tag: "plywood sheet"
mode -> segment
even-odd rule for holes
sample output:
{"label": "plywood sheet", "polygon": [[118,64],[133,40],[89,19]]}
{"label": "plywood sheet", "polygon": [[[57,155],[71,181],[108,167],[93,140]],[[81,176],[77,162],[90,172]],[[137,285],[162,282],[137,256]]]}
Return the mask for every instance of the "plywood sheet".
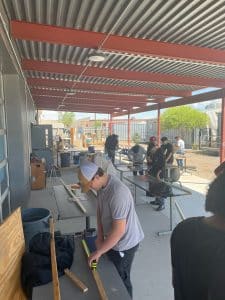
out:
{"label": "plywood sheet", "polygon": [[19,208],[11,214],[0,226],[0,292],[0,300],[22,300],[26,299],[21,287],[21,281],[20,283],[21,275],[21,262],[22,256],[25,250],[25,244],[22,224],[21,217],[21,212]]}

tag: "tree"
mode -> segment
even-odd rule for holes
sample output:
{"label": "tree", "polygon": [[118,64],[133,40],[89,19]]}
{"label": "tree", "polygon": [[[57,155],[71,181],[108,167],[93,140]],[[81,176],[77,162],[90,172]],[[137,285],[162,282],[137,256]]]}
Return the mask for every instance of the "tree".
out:
{"label": "tree", "polygon": [[169,129],[173,128],[176,129],[180,129],[180,132],[182,136],[182,130],[185,129],[203,128],[207,126],[209,122],[209,118],[207,114],[191,107],[189,106],[182,106],[178,107],[175,107],[167,109],[161,116],[161,125],[162,129]]}
{"label": "tree", "polygon": [[75,119],[75,114],[72,112],[64,112],[60,117],[59,115],[59,119],[64,125],[64,126],[68,128],[72,126]]}

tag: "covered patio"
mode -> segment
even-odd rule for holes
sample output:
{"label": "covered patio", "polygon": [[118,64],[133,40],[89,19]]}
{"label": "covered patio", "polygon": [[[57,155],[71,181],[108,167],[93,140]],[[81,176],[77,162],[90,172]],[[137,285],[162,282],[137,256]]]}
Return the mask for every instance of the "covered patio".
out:
{"label": "covered patio", "polygon": [[[22,0],[0,0],[0,7],[0,162],[0,222],[4,221],[17,207],[44,207],[51,211],[56,220],[58,213],[53,191],[53,185],[59,185],[58,178],[48,179],[46,189],[38,191],[30,191],[32,182],[30,160],[32,150],[31,141],[31,124],[38,124],[38,110],[100,113],[108,114],[111,124],[117,117],[126,116],[128,120],[128,145],[130,141],[130,119],[133,114],[144,112],[156,111],[158,119],[157,128],[157,138],[160,143],[160,111],[166,108],[220,99],[222,104],[221,118],[220,161],[225,161],[225,79],[224,0],[195,1],[127,0]],[[132,271],[132,279],[134,286],[134,299],[173,300],[173,292],[171,278],[169,235],[157,237],[156,232],[168,229],[170,217],[169,203],[167,201],[165,213],[157,212],[148,204],[144,191],[138,190],[136,208],[145,232],[145,239],[138,252]],[[204,195],[209,182],[190,174],[184,174],[181,178],[184,186],[191,190],[192,195],[184,196],[177,201],[185,217],[204,215]],[[66,220],[58,220],[55,225],[63,232],[68,233],[82,231],[85,227],[85,218]],[[75,179],[75,168],[61,170],[62,177],[67,184],[73,183]],[[182,218],[175,210],[174,223],[178,223]],[[95,218],[91,217],[91,222],[95,227]],[[193,182],[201,182],[197,187]]]}

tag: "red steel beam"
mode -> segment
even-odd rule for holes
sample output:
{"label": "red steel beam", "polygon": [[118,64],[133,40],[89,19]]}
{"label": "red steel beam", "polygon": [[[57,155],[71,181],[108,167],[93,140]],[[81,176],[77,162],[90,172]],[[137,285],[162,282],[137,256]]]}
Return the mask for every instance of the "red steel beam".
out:
{"label": "red steel beam", "polygon": [[[91,106],[95,106],[100,105],[106,107],[110,107],[114,108],[118,107],[124,109],[132,107],[131,108],[136,104],[130,102],[128,103],[129,102],[124,103],[112,101],[94,101],[89,99],[85,99],[85,100],[81,98],[75,99],[67,98],[63,101],[65,105],[66,104],[82,104]],[[44,101],[47,103],[61,103],[63,99],[64,98],[59,98],[43,96],[39,96],[33,95],[33,99],[36,101]],[[140,106],[145,107],[145,104],[141,104]]]}
{"label": "red steel beam", "polygon": [[[65,105],[65,107],[61,107],[60,110],[67,111],[88,112],[97,113],[101,113],[108,114],[110,111],[111,113],[114,111],[113,109],[98,107],[97,106],[93,107],[80,105]],[[38,109],[49,110],[59,110],[59,109],[58,105],[62,103],[52,104],[48,104],[41,102],[37,102],[35,103]]]}
{"label": "red steel beam", "polygon": [[[74,98],[72,99],[80,98],[98,100],[104,100],[102,101],[110,100],[122,102],[145,103],[147,103],[147,98],[142,96],[125,96],[121,95],[105,94],[94,94],[86,93],[76,92],[74,96],[66,96],[66,98]],[[41,94],[58,97],[63,97],[63,95],[56,94],[52,93],[44,93],[40,92],[41,93],[37,93],[41,96]],[[31,93],[38,95],[35,93],[33,93],[33,92]]]}
{"label": "red steel beam", "polygon": [[[88,67],[83,74],[83,76],[101,77],[108,78],[127,80],[132,80],[150,82],[158,82],[176,84],[182,84],[202,86],[209,87],[225,87],[225,80],[219,79],[214,79],[195,77],[179,76],[170,74],[163,74],[146,72],[142,72],[123,70],[110,69],[95,67]],[[52,62],[32,60],[24,59],[22,62],[22,66],[23,70],[30,70],[44,72],[56,73],[70,75],[80,75],[84,68],[83,66],[73,64],[69,64]]]}
{"label": "red steel beam", "polygon": [[[172,43],[162,42],[146,39],[135,38],[112,35],[110,35],[101,47],[102,50],[141,55],[153,56],[177,59],[211,63],[216,64],[225,64],[225,50],[212,49],[194,46],[176,44]],[[11,23],[11,32],[13,37],[17,39],[29,40],[56,44],[71,45],[80,47],[97,49],[107,37],[107,33],[103,33],[87,31],[69,28],[48,25],[12,20]]]}
{"label": "red steel beam", "polygon": [[56,80],[52,79],[32,78],[27,78],[27,81],[30,86],[51,87],[64,88],[72,88],[74,84],[75,84],[74,88],[82,90],[89,90],[110,92],[129,93],[148,95],[157,95],[170,97],[171,96],[182,97],[191,96],[191,91],[183,90],[156,89],[140,87],[130,86],[116,86],[104,84],[97,84],[68,81]]}
{"label": "red steel beam", "polygon": [[[178,99],[170,101],[164,102],[165,103],[160,103],[160,109],[163,109],[172,107],[185,105],[189,104],[198,103],[206,101],[214,100],[220,98],[224,98],[225,96],[225,89],[221,89],[217,90],[192,96]],[[129,112],[132,114],[149,111],[157,110],[158,108],[158,104],[154,104],[152,105],[147,107],[143,109],[143,108],[132,110],[132,112]],[[126,115],[126,113],[119,113],[118,116]]]}
{"label": "red steel beam", "polygon": [[[35,100],[54,101],[58,101],[62,102],[63,98],[65,103],[83,103],[93,105],[98,104],[111,105],[114,107],[122,107],[125,109],[127,106],[132,107],[136,105],[137,105],[137,101],[135,104],[132,100],[132,102],[125,101],[127,102],[116,101],[110,100],[103,101],[105,100],[99,100],[83,98],[65,98],[65,99],[62,97],[49,97],[45,95],[32,95]],[[138,102],[138,105],[141,106],[146,106],[146,103],[141,102],[143,103]]]}

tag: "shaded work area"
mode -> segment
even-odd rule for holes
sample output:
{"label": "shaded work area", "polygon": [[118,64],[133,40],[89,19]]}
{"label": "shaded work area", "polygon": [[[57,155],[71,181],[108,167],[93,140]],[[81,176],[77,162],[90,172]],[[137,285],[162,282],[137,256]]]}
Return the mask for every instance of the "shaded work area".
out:
{"label": "shaded work area", "polygon": [[[145,234],[145,239],[141,244],[136,256],[132,270],[132,279],[134,291],[134,299],[148,299],[151,297],[157,300],[164,299],[173,299],[173,291],[171,280],[170,247],[169,245],[170,235],[159,236],[157,232],[170,230],[170,203],[168,198],[165,211],[161,212],[156,212],[149,202],[152,198],[146,197],[144,190],[137,189],[136,209]],[[58,194],[53,191],[61,188],[59,179],[55,177],[54,187],[48,185],[46,190],[32,191],[31,201],[28,207],[45,207],[51,211],[57,221],[56,224],[56,229],[60,229],[62,233],[67,233],[83,231],[86,226],[85,216],[80,211],[74,203],[74,212],[80,212],[80,217],[70,210],[69,214],[70,218],[60,218],[58,221],[59,211],[55,197]],[[204,206],[204,195],[208,185],[208,181],[201,179],[190,173],[184,173],[181,178],[184,188],[190,191],[192,195],[180,196],[176,200],[186,217],[201,215],[205,215]],[[62,178],[68,184],[74,183],[74,175],[77,169],[71,168],[69,169],[62,169]],[[182,220],[179,214],[175,208],[173,211],[173,226]],[[90,223],[91,227],[96,227],[96,220],[95,216],[90,216]],[[70,197],[64,197],[63,202],[70,207]],[[47,288],[48,291],[52,289],[50,284],[48,288],[43,286],[43,291]],[[133,191],[133,184],[128,185]],[[38,290],[34,295],[40,295]],[[133,174],[128,172],[127,176]]]}
{"label": "shaded work area", "polygon": [[[154,111],[157,115],[157,141],[160,145],[161,135],[160,116],[162,109],[207,101],[221,100],[220,162],[225,161],[225,48],[223,24],[224,14],[224,0],[194,1],[167,1],[105,0],[82,1],[78,0],[44,1],[22,0],[0,0],[0,7],[0,219],[1,223],[18,208],[45,208],[50,210],[56,222],[56,228],[64,233],[79,232],[90,226],[96,227],[93,206],[87,215],[70,214],[71,219],[66,218],[68,212],[55,196],[59,183],[57,177],[51,172],[54,161],[45,148],[49,161],[49,168],[41,173],[50,171],[50,179],[43,175],[40,184],[47,187],[43,190],[31,191],[34,182],[32,173],[36,168],[43,169],[42,163],[33,161],[32,131],[38,128],[40,110],[107,114],[109,122],[108,129],[109,134],[113,134],[113,122],[117,117],[126,116],[128,143],[130,147],[131,118],[138,113]],[[155,233],[173,228],[172,220],[176,223],[189,216],[204,215],[203,193],[199,187],[204,188],[208,183],[202,182],[198,185],[200,179],[184,172],[181,178],[183,188],[191,188],[191,195],[184,195],[176,199],[174,205],[179,209],[172,209],[167,199],[165,212],[155,212],[145,195],[145,190],[135,185],[136,207],[145,232],[145,239],[138,252],[132,271],[132,280],[134,284],[134,299],[172,299],[169,235],[159,237]],[[9,261],[11,266],[16,262],[18,276],[21,256],[25,248],[21,224],[16,217],[16,223],[19,227],[18,236],[12,226],[0,236],[5,251],[0,251],[2,261]],[[74,183],[74,169],[66,169],[62,171],[62,178],[67,184]],[[118,279],[118,286],[110,286],[112,294],[123,291]],[[9,283],[9,299],[18,295]],[[0,277],[1,288],[5,286],[5,279],[13,280],[13,273],[11,277]],[[46,127],[45,134],[50,141],[53,137]],[[135,184],[127,179],[126,184],[132,189]],[[19,255],[9,256],[8,248]],[[14,281],[16,289],[20,281]],[[42,148],[38,150],[42,159]],[[8,260],[11,256],[15,260]]]}

